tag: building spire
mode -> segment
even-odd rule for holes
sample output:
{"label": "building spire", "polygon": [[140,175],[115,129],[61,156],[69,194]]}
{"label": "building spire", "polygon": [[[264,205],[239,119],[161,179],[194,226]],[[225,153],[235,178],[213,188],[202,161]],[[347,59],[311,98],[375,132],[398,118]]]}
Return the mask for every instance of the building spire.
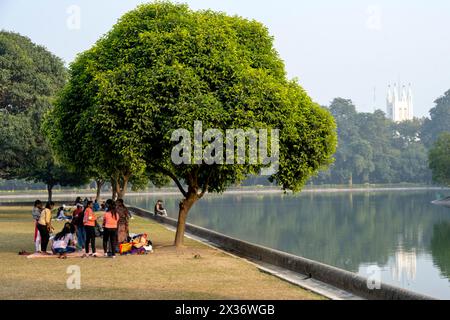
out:
{"label": "building spire", "polygon": [[411,84],[409,82],[408,86],[404,85],[400,83],[395,83],[392,89],[390,84],[388,85],[387,100],[387,116],[395,122],[399,122],[407,120],[412,120],[414,116],[413,111],[413,97]]}

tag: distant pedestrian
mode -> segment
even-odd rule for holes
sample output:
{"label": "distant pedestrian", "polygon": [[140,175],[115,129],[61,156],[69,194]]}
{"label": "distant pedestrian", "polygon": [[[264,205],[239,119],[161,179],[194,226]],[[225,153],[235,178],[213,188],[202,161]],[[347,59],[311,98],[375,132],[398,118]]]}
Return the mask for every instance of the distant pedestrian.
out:
{"label": "distant pedestrian", "polygon": [[41,243],[41,239],[40,234],[38,228],[38,223],[41,213],[43,209],[43,204],[40,200],[36,200],[34,204],[34,206],[32,210],[32,217],[34,221],[34,236],[35,252],[37,253],[41,251],[40,245]]}

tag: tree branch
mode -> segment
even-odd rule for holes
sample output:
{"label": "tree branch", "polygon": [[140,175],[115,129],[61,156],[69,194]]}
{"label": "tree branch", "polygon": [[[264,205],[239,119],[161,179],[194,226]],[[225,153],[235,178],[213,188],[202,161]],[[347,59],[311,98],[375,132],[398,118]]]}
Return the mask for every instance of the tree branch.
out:
{"label": "tree branch", "polygon": [[202,187],[202,192],[198,195],[199,199],[200,199],[204,196],[208,189],[209,185],[210,178],[211,176],[211,171],[208,175],[206,180]]}
{"label": "tree branch", "polygon": [[183,195],[186,199],[188,195],[188,194],[183,187],[180,181],[176,176],[176,175],[171,172],[170,171],[158,166],[158,167],[163,174],[165,174],[171,178],[176,184],[180,191]]}

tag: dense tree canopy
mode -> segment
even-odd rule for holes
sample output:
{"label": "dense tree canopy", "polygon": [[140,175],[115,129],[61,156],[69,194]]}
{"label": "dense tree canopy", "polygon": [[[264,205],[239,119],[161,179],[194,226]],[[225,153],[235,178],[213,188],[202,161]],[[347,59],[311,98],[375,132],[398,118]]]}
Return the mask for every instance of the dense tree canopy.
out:
{"label": "dense tree canopy", "polygon": [[[98,190],[107,181],[111,181],[113,199],[124,197],[130,181],[134,179],[136,186],[144,184],[148,181],[145,171],[146,167],[144,161],[138,157],[126,153],[122,148],[127,148],[127,142],[123,143],[120,138],[127,138],[126,132],[112,129],[117,127],[113,119],[107,119],[108,114],[99,115],[97,108],[104,107],[97,104],[96,97],[98,88],[89,69],[90,57],[94,49],[79,56],[77,60],[70,66],[70,81],[61,92],[55,102],[55,106],[44,120],[44,130],[59,160],[73,170],[81,172],[85,175],[96,179]],[[113,143],[117,141],[121,141],[120,148]],[[118,122],[126,119],[118,118]]]}
{"label": "dense tree canopy", "polygon": [[58,184],[65,185],[78,185],[84,182],[85,178],[62,165],[55,162],[53,154],[41,130],[42,117],[51,107],[54,96],[64,85],[66,77],[66,70],[61,60],[42,47],[34,44],[27,38],[15,33],[0,31],[0,150],[0,178],[12,179],[18,178],[47,183],[50,200],[52,187]]}
{"label": "dense tree canopy", "polygon": [[29,154],[31,150],[35,145],[35,142],[33,138],[33,129],[29,120],[29,117],[23,114],[13,115],[4,111],[0,113],[0,146],[1,150],[0,155],[0,178],[7,179],[13,178],[17,175],[17,171],[25,164],[30,162]]}
{"label": "dense tree canopy", "polygon": [[[327,111],[313,102],[297,82],[287,80],[283,62],[273,47],[273,40],[264,26],[257,22],[210,11],[192,11],[185,5],[158,2],[141,6],[123,16],[110,32],[97,42],[94,47],[80,55],[71,66],[70,80],[49,118],[50,127],[57,129],[52,132],[54,144],[61,153],[72,154],[73,143],[78,141],[82,147],[105,146],[106,151],[95,160],[100,162],[105,155],[114,160],[111,165],[131,175],[149,173],[155,178],[168,177],[175,181],[184,197],[180,207],[176,244],[181,246],[187,213],[194,203],[207,192],[222,192],[229,186],[242,180],[249,174],[255,174],[268,165],[260,162],[235,165],[219,164],[208,165],[204,162],[175,165],[170,154],[177,142],[171,141],[174,130],[184,128],[193,136],[195,121],[201,121],[203,130],[216,129],[224,135],[227,129],[279,129],[279,169],[271,178],[286,189],[299,191],[309,177],[330,163],[335,149],[336,137],[334,120]],[[204,138],[200,147],[207,147],[213,140]]]}
{"label": "dense tree canopy", "polygon": [[429,183],[431,175],[428,168],[427,149],[421,139],[424,128],[422,119],[418,119],[396,123],[388,119],[382,111],[378,110],[373,113],[358,113],[351,100],[335,98],[330,105],[329,109],[336,121],[338,129],[338,147],[335,157],[336,161],[331,167],[329,171],[321,173],[319,177],[312,179],[313,183],[346,184],[350,185],[354,182],[359,183],[378,183],[382,184],[397,183]]}
{"label": "dense tree canopy", "polygon": [[450,186],[450,132],[443,132],[439,137],[431,149],[429,155],[429,166],[432,171],[433,175],[433,181],[446,186]]}
{"label": "dense tree canopy", "polygon": [[448,90],[444,95],[435,100],[435,105],[430,111],[430,118],[425,119],[422,137],[425,144],[429,149],[437,139],[442,132],[450,132],[450,90]]}
{"label": "dense tree canopy", "polygon": [[49,52],[43,47],[32,43],[29,39],[18,34],[4,31],[0,31],[0,109],[13,113],[23,112],[32,109],[35,111],[40,111],[48,109],[51,105],[51,99],[58,90],[64,85],[66,73],[63,63],[59,58]]}

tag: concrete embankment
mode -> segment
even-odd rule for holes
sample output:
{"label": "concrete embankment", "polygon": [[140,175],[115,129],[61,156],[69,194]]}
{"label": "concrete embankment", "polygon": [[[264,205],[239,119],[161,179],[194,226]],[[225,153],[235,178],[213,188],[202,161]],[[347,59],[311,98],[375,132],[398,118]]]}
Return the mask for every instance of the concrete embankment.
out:
{"label": "concrete embankment", "polygon": [[[382,300],[429,300],[433,298],[386,284],[382,283],[380,289],[371,289],[367,279],[356,274],[338,268],[290,254],[233,238],[195,225],[186,224],[186,232],[212,243],[224,250],[242,257],[290,270],[307,276],[353,294],[367,299]],[[130,210],[139,216],[154,219],[164,224],[176,227],[178,220],[167,217],[155,217],[151,212],[138,208],[130,207]]]}

